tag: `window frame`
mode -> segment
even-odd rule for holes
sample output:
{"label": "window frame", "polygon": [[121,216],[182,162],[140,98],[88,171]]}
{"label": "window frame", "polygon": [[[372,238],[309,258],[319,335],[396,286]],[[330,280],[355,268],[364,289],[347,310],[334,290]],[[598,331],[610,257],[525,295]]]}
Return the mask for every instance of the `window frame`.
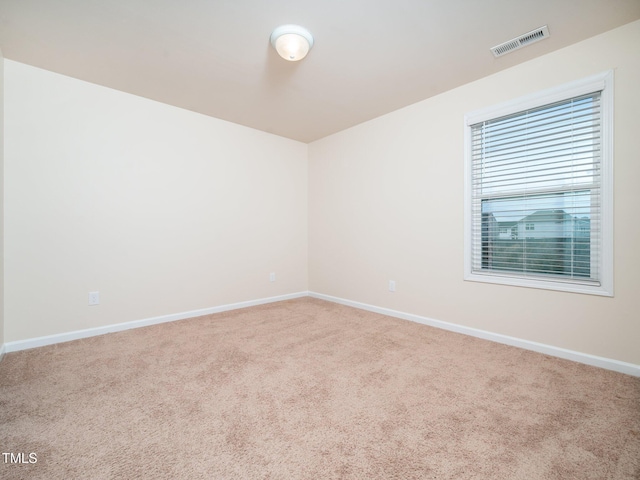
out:
{"label": "window frame", "polygon": [[[464,157],[464,281],[471,281],[542,289],[614,297],[613,274],[613,137],[614,99],[613,92],[614,80],[613,71],[610,70],[599,74],[468,113],[465,116]],[[602,211],[600,231],[600,285],[587,284],[575,279],[541,279],[521,276],[517,274],[493,271],[479,272],[472,271],[472,194],[472,153],[472,125],[591,93],[601,91],[601,112],[602,116],[601,135],[601,207]]]}

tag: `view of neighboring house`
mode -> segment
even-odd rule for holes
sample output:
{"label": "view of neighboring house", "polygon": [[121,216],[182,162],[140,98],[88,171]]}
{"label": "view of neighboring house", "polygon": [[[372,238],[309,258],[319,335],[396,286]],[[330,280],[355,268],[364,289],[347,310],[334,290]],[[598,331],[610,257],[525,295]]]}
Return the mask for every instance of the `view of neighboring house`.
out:
{"label": "view of neighboring house", "polygon": [[517,221],[498,221],[493,213],[485,213],[482,217],[482,266],[490,270],[517,271],[541,274],[566,275],[588,277],[590,273],[590,219],[586,217],[576,217],[561,209],[543,209],[530,214]]}
{"label": "view of neighboring house", "polygon": [[517,223],[517,238],[537,239],[542,238],[572,238],[589,236],[589,225],[590,221],[586,216],[580,219],[569,214],[562,210],[541,210],[525,217]]}
{"label": "view of neighboring house", "polygon": [[518,222],[512,221],[507,221],[503,222],[499,222],[497,225],[498,231],[497,238],[500,240],[514,240],[518,238]]}
{"label": "view of neighboring house", "polygon": [[549,209],[547,210],[540,210],[526,216],[518,221],[508,221],[498,222],[492,214],[484,217],[487,222],[487,231],[493,240],[549,239],[588,238],[590,234],[590,219],[586,217],[577,218],[563,210],[557,209]]}

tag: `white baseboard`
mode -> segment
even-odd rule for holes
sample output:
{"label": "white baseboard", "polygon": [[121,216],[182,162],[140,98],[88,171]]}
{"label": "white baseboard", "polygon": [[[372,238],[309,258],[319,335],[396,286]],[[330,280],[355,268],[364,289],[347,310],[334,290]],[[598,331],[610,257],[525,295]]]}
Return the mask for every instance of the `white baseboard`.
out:
{"label": "white baseboard", "polygon": [[309,292],[309,296],[320,299],[349,306],[360,309],[415,322],[438,328],[476,337],[549,355],[634,376],[640,378],[640,365],[633,364],[565,349],[477,329],[398,311],[313,292]]}
{"label": "white baseboard", "polygon": [[6,350],[6,344],[3,343],[0,347],[0,362],[1,362],[5,354]]}
{"label": "white baseboard", "polygon": [[116,324],[58,334],[5,343],[0,352],[12,352],[50,345],[100,335],[174,321],[227,311],[308,296],[308,291],[271,297],[208,308],[149,318]]}

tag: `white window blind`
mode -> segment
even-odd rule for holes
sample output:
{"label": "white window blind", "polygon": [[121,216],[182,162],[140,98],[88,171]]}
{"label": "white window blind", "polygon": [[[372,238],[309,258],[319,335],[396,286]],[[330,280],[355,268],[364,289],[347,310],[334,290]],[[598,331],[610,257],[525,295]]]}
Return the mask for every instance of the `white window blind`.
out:
{"label": "white window blind", "polygon": [[486,274],[595,285],[601,285],[602,210],[601,154],[602,124],[601,91],[583,95],[471,125],[471,273]]}

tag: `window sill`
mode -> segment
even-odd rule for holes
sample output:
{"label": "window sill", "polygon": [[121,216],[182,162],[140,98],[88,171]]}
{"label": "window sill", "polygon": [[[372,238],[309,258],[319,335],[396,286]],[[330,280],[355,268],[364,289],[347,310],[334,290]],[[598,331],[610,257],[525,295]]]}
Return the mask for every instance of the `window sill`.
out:
{"label": "window sill", "polygon": [[464,280],[478,282],[521,287],[541,289],[583,294],[614,297],[612,285],[608,287],[604,285],[597,285],[572,281],[550,280],[543,280],[535,278],[525,278],[513,276],[506,274],[502,275],[493,273],[489,274],[471,273],[465,272]]}

